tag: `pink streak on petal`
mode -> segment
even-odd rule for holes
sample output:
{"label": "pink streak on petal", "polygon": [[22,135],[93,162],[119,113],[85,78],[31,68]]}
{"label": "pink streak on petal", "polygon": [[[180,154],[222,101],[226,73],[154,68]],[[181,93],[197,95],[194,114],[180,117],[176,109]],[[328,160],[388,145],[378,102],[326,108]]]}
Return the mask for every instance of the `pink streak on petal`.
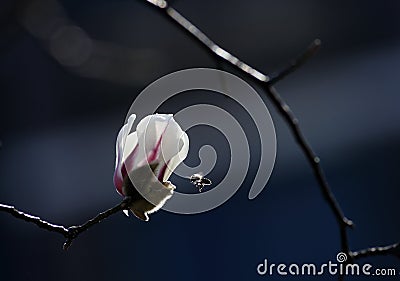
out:
{"label": "pink streak on petal", "polygon": [[122,191],[122,187],[123,183],[122,176],[119,176],[117,172],[117,169],[114,173],[114,184],[119,194],[124,195]]}
{"label": "pink streak on petal", "polygon": [[147,159],[147,162],[150,163],[151,163],[157,159],[159,152],[159,150],[161,145],[161,141],[163,136],[162,134],[159,140],[158,140],[156,145],[155,147],[150,153]]}
{"label": "pink streak on petal", "polygon": [[124,196],[126,195],[123,192],[123,188],[122,190],[123,184],[123,180],[127,174],[127,172],[126,168],[125,163],[122,163],[121,169],[119,171],[118,169],[120,176],[119,176],[116,169],[114,176],[114,184],[119,194],[120,194]]}
{"label": "pink streak on petal", "polygon": [[122,178],[126,178],[124,177],[128,174],[127,171],[125,164],[124,162],[121,168],[121,169]]}
{"label": "pink streak on petal", "polygon": [[163,183],[164,181],[164,179],[163,178],[165,173],[168,166],[169,161],[163,165],[159,172],[158,179],[159,181]]}
{"label": "pink streak on petal", "polygon": [[118,193],[119,193],[124,196],[122,187],[123,183],[123,179],[127,176],[128,172],[133,170],[133,166],[134,160],[138,150],[138,144],[134,149],[128,156],[122,164],[121,167],[116,170],[114,174],[114,183],[117,189]]}
{"label": "pink streak on petal", "polygon": [[123,181],[123,174],[122,174],[124,167],[123,160],[122,162],[123,153],[127,136],[131,128],[136,117],[137,116],[133,114],[128,118],[128,122],[122,126],[122,127],[118,134],[116,144],[116,166],[113,180],[115,186],[119,194],[123,195],[122,189]]}
{"label": "pink streak on petal", "polygon": [[156,160],[159,156],[159,152],[162,140],[163,137],[169,125],[169,124],[173,118],[170,118],[167,123],[155,147],[150,153],[150,154],[147,159],[147,162],[150,163],[151,163]]}
{"label": "pink streak on petal", "polygon": [[123,190],[122,186],[123,188],[123,180],[127,175],[128,174],[127,171],[125,163],[123,163],[121,167],[121,169],[120,171],[122,176],[120,177],[122,178],[118,178],[118,185],[116,185],[116,186],[118,193],[124,196],[127,194],[124,194]]}

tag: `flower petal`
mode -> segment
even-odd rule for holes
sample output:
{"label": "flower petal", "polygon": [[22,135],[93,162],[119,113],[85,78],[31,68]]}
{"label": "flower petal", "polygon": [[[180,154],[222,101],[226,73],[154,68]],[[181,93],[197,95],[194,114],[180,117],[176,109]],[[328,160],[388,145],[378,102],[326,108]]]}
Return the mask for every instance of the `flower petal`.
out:
{"label": "flower petal", "polygon": [[[153,205],[151,209],[161,207],[164,202],[172,196],[174,188],[172,184],[161,183],[156,177],[152,169],[149,165],[145,165],[135,169],[129,173],[129,177],[134,188],[149,202]],[[135,208],[134,206],[130,209]]]}
{"label": "flower petal", "polygon": [[136,157],[134,166],[139,167],[148,164],[158,164],[154,171],[155,175],[161,182],[165,182],[169,177],[175,168],[186,158],[189,147],[189,140],[185,132],[181,129],[179,125],[170,114],[157,114],[145,117],[142,121],[140,121],[137,127],[138,141],[139,151]]}
{"label": "flower petal", "polygon": [[162,180],[164,182],[168,180],[172,173],[176,168],[187,156],[189,149],[189,139],[187,135],[183,130],[182,134],[179,142],[182,144],[180,150],[177,155],[176,155],[169,160],[166,170],[164,172]]}
{"label": "flower petal", "polygon": [[128,118],[128,120],[127,124],[123,125],[121,129],[118,134],[116,144],[116,159],[114,177],[114,184],[117,190],[121,195],[122,193],[123,175],[122,176],[123,160],[123,155],[126,139],[131,129],[136,116],[137,115],[133,114]]}
{"label": "flower petal", "polygon": [[177,122],[171,117],[167,125],[162,137],[161,144],[161,154],[163,154],[158,157],[162,158],[165,163],[178,154],[181,149],[183,145],[182,141],[181,140],[182,134],[184,133]]}
{"label": "flower petal", "polygon": [[123,162],[125,166],[126,170],[128,172],[134,169],[134,164],[135,160],[138,150],[138,143],[137,132],[130,133],[127,137],[123,153]]}
{"label": "flower petal", "polygon": [[138,142],[139,148],[138,154],[135,161],[135,166],[142,166],[146,164],[150,163],[160,162],[159,158],[161,145],[161,141],[163,137],[169,123],[172,118],[172,114],[156,114],[154,115],[150,115],[142,119],[139,123],[137,127]]}

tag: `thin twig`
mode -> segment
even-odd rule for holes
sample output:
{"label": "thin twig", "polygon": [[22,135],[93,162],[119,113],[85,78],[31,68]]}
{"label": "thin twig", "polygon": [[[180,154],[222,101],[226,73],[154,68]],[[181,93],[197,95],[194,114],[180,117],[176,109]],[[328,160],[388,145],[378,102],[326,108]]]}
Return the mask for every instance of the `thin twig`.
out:
{"label": "thin twig", "polygon": [[284,78],[288,75],[296,70],[306,63],[310,58],[316,54],[319,49],[321,45],[321,43],[320,39],[315,39],[309,46],[299,57],[292,61],[290,63],[288,66],[279,72],[275,74],[272,74],[269,82],[267,82],[271,85],[273,85]]}
{"label": "thin twig", "polygon": [[393,255],[399,258],[400,258],[400,243],[390,245],[381,247],[374,247],[356,251],[351,252],[351,257],[355,260],[368,257],[376,256],[389,255]]}
{"label": "thin twig", "polygon": [[126,197],[122,202],[115,206],[105,211],[100,213],[95,217],[89,220],[85,223],[81,225],[68,227],[69,235],[63,246],[63,249],[66,250],[69,248],[75,238],[83,232],[87,230],[91,227],[112,215],[127,208],[129,205],[131,201],[131,197]]}
{"label": "thin twig", "polygon": [[172,20],[181,27],[182,27],[188,32],[199,42],[201,42],[203,47],[204,47],[218,57],[230,63],[244,72],[250,75],[260,81],[267,82],[270,80],[269,76],[262,73],[257,70],[236,57],[219,46],[214,42],[205,34],[173,8],[169,6],[167,2],[162,0],[146,0],[150,3],[156,7],[160,8],[165,14],[169,20]]}
{"label": "thin twig", "polygon": [[115,206],[99,214],[85,223],[81,225],[76,226],[66,227],[62,225],[53,224],[43,220],[39,217],[30,215],[19,210],[12,206],[0,204],[0,212],[6,212],[17,218],[34,224],[41,228],[45,229],[51,232],[55,232],[63,235],[66,240],[63,246],[63,250],[67,250],[74,240],[82,233],[87,230],[91,227],[112,215],[127,208],[131,201],[131,197],[126,197],[122,202]]}
{"label": "thin twig", "polygon": [[69,236],[68,235],[68,229],[61,225],[59,225],[53,224],[43,220],[39,217],[28,214],[21,211],[12,206],[1,204],[0,205],[0,211],[9,213],[13,216],[17,218],[34,224],[41,228],[45,229],[52,232],[56,232],[61,234],[65,237]]}

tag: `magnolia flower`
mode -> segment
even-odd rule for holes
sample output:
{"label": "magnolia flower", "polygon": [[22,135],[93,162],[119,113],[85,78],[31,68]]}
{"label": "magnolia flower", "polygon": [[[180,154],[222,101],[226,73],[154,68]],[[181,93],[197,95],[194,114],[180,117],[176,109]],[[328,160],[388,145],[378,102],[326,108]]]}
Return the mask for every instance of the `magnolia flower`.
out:
{"label": "magnolia flower", "polygon": [[136,217],[145,221],[149,221],[148,214],[156,211],[162,207],[166,201],[172,196],[175,186],[171,183],[168,180],[175,168],[186,158],[189,147],[189,140],[187,135],[176,122],[171,114],[158,114],[146,116],[138,124],[135,132],[129,133],[137,115],[133,114],[128,118],[128,122],[121,129],[118,135],[116,143],[116,165],[114,175],[114,184],[119,194],[132,197],[132,202],[130,209]]}

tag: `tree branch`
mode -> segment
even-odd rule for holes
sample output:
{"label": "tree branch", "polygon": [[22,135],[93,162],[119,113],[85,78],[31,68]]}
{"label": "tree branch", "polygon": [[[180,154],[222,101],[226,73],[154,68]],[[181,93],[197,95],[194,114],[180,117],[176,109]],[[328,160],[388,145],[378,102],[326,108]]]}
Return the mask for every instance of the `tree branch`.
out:
{"label": "tree branch", "polygon": [[68,229],[61,225],[59,225],[53,224],[43,220],[39,217],[24,213],[24,212],[20,211],[13,206],[6,205],[2,204],[0,204],[0,211],[5,212],[6,212],[17,218],[34,224],[41,228],[45,229],[52,232],[56,232],[61,234],[65,237],[69,236],[68,235]]}
{"label": "tree branch", "polygon": [[257,70],[239,59],[219,46],[215,43],[205,34],[173,8],[169,6],[167,2],[162,0],[146,0],[150,3],[154,5],[153,7],[158,7],[167,17],[170,20],[175,24],[182,28],[197,40],[197,42],[201,42],[202,47],[206,48],[208,52],[210,52],[214,55],[230,63],[244,72],[251,76],[260,81],[267,82],[271,79],[269,76],[262,73]]}
{"label": "tree branch", "polygon": [[397,256],[395,257],[400,258],[400,243],[396,243],[391,245],[380,247],[374,247],[356,251],[351,252],[350,256],[355,260],[363,258],[375,256],[390,255]]}
{"label": "tree branch", "polygon": [[273,85],[287,76],[299,68],[308,61],[311,57],[315,55],[319,49],[321,45],[321,43],[320,39],[315,39],[303,53],[298,57],[294,60],[292,60],[288,66],[279,72],[275,74],[271,75],[271,77],[269,83],[271,85]]}
{"label": "tree branch", "polygon": [[12,206],[0,204],[0,211],[8,213],[15,217],[24,221],[32,223],[36,225],[41,228],[45,229],[51,232],[55,232],[63,235],[66,240],[63,246],[63,250],[67,250],[74,240],[82,233],[87,230],[91,227],[112,215],[127,208],[131,202],[131,197],[126,197],[122,202],[115,206],[99,214],[82,225],[66,227],[62,225],[53,224],[43,220],[39,217],[28,214],[21,211]]}

